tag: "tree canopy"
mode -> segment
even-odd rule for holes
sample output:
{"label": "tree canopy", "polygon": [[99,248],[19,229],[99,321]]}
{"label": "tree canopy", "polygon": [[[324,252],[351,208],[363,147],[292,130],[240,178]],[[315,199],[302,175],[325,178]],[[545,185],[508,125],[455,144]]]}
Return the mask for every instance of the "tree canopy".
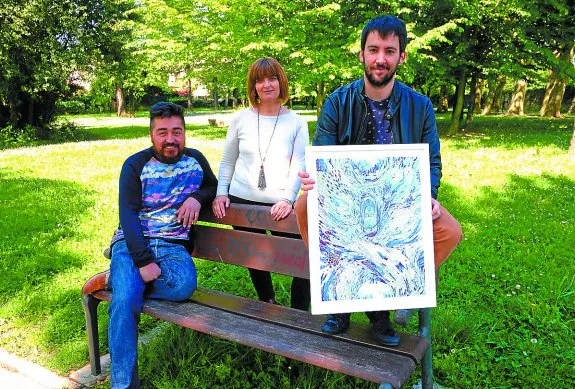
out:
{"label": "tree canopy", "polygon": [[[200,84],[236,96],[245,94],[245,75],[250,63],[262,56],[275,56],[285,67],[290,80],[291,95],[300,100],[312,98],[320,105],[325,95],[338,86],[361,76],[362,69],[358,60],[360,33],[367,20],[382,14],[395,14],[406,22],[410,41],[407,59],[397,77],[423,93],[441,95],[456,90],[451,133],[459,131],[463,109],[463,97],[469,88],[473,94],[482,79],[490,89],[486,113],[500,101],[501,90],[506,81],[516,82],[517,93],[524,91],[527,80],[547,86],[549,102],[561,102],[566,85],[575,79],[575,69],[572,60],[575,43],[575,6],[571,0],[541,0],[535,3],[522,0],[473,0],[468,2],[403,0],[392,3],[370,0],[333,1],[327,0],[201,0],[193,2],[182,0],[64,0],[56,4],[46,0],[31,0],[25,3],[8,0],[0,12],[0,127],[8,123],[14,126],[32,125],[40,128],[52,119],[55,100],[68,92],[67,80],[73,72],[81,70],[91,75],[97,88],[111,97],[121,115],[125,94],[138,97],[143,95],[148,87],[166,85],[169,74],[181,75],[189,93]],[[560,115],[556,105],[541,110],[544,115]]]}
{"label": "tree canopy", "polygon": [[0,10],[0,127],[9,123],[16,127],[31,125],[38,128],[41,136],[43,128],[53,119],[55,100],[66,92],[68,78],[76,71],[85,69],[104,47],[106,27],[117,14],[109,11],[115,9],[111,2],[96,0],[62,0],[58,2],[47,0],[32,0],[24,2],[16,0],[6,0]]}

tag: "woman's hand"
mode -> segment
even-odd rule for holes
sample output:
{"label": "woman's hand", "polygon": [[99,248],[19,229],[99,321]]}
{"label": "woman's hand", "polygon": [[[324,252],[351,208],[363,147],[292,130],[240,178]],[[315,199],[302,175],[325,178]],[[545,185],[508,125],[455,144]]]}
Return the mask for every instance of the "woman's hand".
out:
{"label": "woman's hand", "polygon": [[276,221],[283,219],[288,216],[291,212],[292,211],[292,207],[291,203],[285,200],[281,200],[275,204],[271,207],[271,214],[272,218]]}
{"label": "woman's hand", "polygon": [[212,208],[214,215],[218,218],[222,218],[224,217],[226,212],[225,211],[230,205],[230,201],[227,195],[219,195],[217,196],[216,196],[212,203]]}

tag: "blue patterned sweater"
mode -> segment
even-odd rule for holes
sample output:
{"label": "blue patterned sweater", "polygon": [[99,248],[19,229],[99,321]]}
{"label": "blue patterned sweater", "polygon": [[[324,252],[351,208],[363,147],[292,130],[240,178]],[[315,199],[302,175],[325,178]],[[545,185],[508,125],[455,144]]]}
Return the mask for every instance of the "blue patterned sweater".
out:
{"label": "blue patterned sweater", "polygon": [[159,238],[183,244],[190,249],[189,239],[190,229],[177,222],[176,212],[187,198],[193,197],[204,206],[210,204],[216,194],[217,180],[203,154],[197,150],[186,148],[184,155],[176,164],[165,164],[158,161],[154,156],[153,149],[149,148],[133,155],[125,161],[120,174],[119,193],[119,205],[120,225],[112,240],[112,244],[124,238],[131,256],[136,266],[142,267],[152,262],[154,257],[149,245],[149,238]]}

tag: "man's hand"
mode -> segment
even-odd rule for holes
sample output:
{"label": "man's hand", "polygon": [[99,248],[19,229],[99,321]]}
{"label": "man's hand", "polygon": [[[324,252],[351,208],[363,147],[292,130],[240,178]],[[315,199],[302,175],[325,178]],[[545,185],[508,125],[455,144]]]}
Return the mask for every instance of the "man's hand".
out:
{"label": "man's hand", "polygon": [[286,201],[282,200],[281,200],[275,204],[271,207],[271,212],[270,212],[273,219],[277,221],[283,219],[289,215],[291,213],[292,207],[290,203]]}
{"label": "man's hand", "polygon": [[214,215],[218,218],[223,218],[225,215],[225,211],[230,205],[230,199],[225,195],[219,195],[213,200],[212,204],[212,208]]}
{"label": "man's hand", "polygon": [[192,197],[189,197],[176,212],[177,218],[178,223],[182,223],[183,227],[190,227],[198,221],[199,213],[201,208],[201,204],[197,200]]}
{"label": "man's hand", "polygon": [[301,171],[297,173],[300,178],[302,183],[301,188],[305,193],[306,192],[313,189],[314,188],[315,180],[311,178],[309,178],[309,174],[305,171]]}
{"label": "man's hand", "polygon": [[151,282],[157,279],[161,274],[161,270],[158,265],[154,262],[151,263],[143,267],[139,268],[139,272],[141,277],[145,284],[146,283]]}
{"label": "man's hand", "polygon": [[436,200],[432,198],[431,200],[432,204],[432,220],[434,220],[440,217],[441,216],[440,207],[440,203]]}

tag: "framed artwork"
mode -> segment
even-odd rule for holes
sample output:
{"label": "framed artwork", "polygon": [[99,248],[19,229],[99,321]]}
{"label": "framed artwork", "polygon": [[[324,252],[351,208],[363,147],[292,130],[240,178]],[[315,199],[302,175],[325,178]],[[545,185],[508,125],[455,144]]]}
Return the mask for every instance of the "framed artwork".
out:
{"label": "framed artwork", "polygon": [[402,145],[310,146],[306,148],[306,170],[316,182],[314,189],[308,192],[309,254],[312,314],[373,311],[432,307],[436,305],[429,157],[428,144]]}

